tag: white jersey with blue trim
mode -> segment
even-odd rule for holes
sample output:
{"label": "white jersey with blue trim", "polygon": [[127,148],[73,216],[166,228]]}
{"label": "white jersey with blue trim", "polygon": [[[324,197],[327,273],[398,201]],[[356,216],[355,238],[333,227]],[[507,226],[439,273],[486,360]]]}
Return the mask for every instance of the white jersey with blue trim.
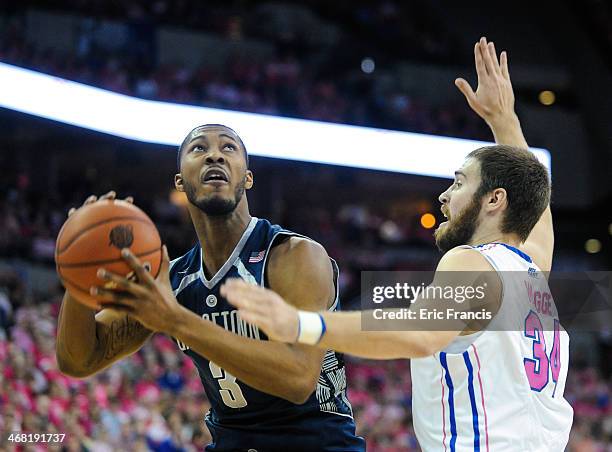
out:
{"label": "white jersey with blue trim", "polygon": [[414,424],[418,440],[424,451],[563,451],[567,444],[573,417],[573,409],[563,396],[569,363],[569,336],[559,323],[557,310],[545,276],[526,254],[515,248],[501,243],[491,243],[473,248],[484,256],[500,276],[502,284],[502,299],[500,309],[486,329],[477,333],[458,337],[442,351],[430,357],[411,360]]}

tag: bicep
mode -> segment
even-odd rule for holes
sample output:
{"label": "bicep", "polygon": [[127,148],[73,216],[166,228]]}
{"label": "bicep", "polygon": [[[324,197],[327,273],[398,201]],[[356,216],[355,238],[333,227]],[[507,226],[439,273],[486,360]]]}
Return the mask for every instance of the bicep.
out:
{"label": "bicep", "polygon": [[[277,247],[276,254],[272,256],[268,270],[268,278],[270,289],[276,292],[289,304],[301,310],[312,311],[324,311],[333,303],[335,296],[334,273],[331,262],[324,248],[317,243],[309,240],[292,238],[287,242]],[[295,344],[291,346],[304,358],[310,363],[314,379],[318,376],[325,351],[314,347],[299,344]]]}
{"label": "bicep", "polygon": [[333,303],[335,296],[334,272],[330,259],[325,250],[321,245],[310,240],[299,238],[291,238],[290,240],[277,247],[271,257],[267,272],[270,289],[276,292],[288,303],[301,310],[318,311],[327,309]]}
{"label": "bicep", "polygon": [[552,264],[554,244],[554,233],[552,216],[550,206],[548,206],[532,230],[527,239],[521,246],[521,247],[535,262],[542,271],[547,272],[551,270]]}

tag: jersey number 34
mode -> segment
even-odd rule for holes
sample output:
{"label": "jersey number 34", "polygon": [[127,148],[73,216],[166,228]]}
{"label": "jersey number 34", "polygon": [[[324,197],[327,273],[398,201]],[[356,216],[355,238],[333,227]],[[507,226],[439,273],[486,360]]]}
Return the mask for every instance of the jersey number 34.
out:
{"label": "jersey number 34", "polygon": [[554,332],[553,343],[550,355],[547,354],[547,350],[543,326],[537,312],[531,311],[525,320],[525,328],[524,335],[532,340],[533,345],[532,350],[532,358],[524,358],[524,368],[532,390],[539,392],[543,390],[549,382],[549,367],[552,379],[555,384],[557,383],[561,368],[560,355],[560,327],[558,319],[554,319]]}

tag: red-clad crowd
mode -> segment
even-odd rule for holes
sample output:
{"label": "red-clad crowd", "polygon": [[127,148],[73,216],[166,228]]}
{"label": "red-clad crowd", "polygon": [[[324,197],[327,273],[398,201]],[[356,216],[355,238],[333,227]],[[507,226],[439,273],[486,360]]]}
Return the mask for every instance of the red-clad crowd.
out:
{"label": "red-clad crowd", "polygon": [[[10,433],[65,433],[61,450],[102,452],[118,450],[143,451],[200,451],[211,438],[203,422],[204,415],[210,407],[198,376],[190,360],[186,359],[170,339],[159,335],[153,337],[141,351],[93,377],[82,380],[65,377],[58,371],[55,360],[55,338],[56,318],[60,304],[60,296],[35,304],[24,305],[15,308],[7,291],[0,289],[0,304],[7,320],[0,331],[0,414],[1,450],[11,450],[15,445],[6,441]],[[365,361],[348,358],[349,397],[352,403],[359,435],[366,436],[369,452],[402,452],[420,450],[412,426],[410,370],[408,361]],[[566,397],[575,408],[575,418],[568,452],[609,452],[612,448],[612,381],[604,379],[595,367],[571,368],[566,389]],[[41,444],[21,444],[16,450],[44,451],[46,446]]]}

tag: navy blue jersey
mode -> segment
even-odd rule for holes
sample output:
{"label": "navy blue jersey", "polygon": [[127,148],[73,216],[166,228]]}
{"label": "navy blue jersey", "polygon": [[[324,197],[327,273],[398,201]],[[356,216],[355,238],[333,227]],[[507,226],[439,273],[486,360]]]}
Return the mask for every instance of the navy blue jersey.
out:
{"label": "navy blue jersey", "polygon": [[[346,375],[342,355],[330,350],[326,352],[316,390],[304,404],[298,405],[250,387],[177,340],[178,347],[193,360],[212,406],[205,419],[214,442],[206,448],[210,451],[286,451],[290,447],[292,451],[362,451],[366,448],[363,439],[356,436],[351,406],[346,395]],[[202,250],[199,244],[184,255],[171,262],[170,277],[174,293],[179,303],[203,318],[239,335],[259,340],[268,339],[257,327],[241,320],[236,309],[219,294],[220,287],[227,278],[240,278],[253,284],[266,286],[266,263],[272,248],[288,237],[301,236],[264,220],[253,217],[229,258],[214,276],[208,281],[203,270]],[[331,310],[339,309],[337,281],[338,271],[336,263],[332,259],[336,297]]]}

